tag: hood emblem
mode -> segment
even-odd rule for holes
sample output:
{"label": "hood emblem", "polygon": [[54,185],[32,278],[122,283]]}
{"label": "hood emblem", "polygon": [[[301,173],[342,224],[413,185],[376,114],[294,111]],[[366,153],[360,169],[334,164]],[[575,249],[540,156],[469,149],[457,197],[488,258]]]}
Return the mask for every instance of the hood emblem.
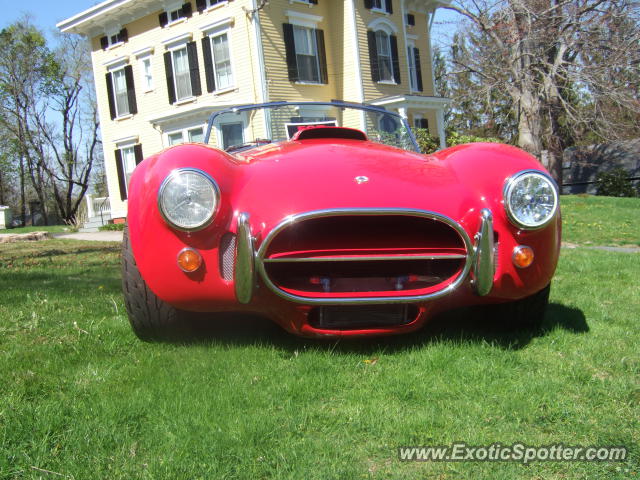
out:
{"label": "hood emblem", "polygon": [[355,179],[354,179],[357,184],[361,184],[365,183],[369,181],[369,178],[365,176],[356,176]]}

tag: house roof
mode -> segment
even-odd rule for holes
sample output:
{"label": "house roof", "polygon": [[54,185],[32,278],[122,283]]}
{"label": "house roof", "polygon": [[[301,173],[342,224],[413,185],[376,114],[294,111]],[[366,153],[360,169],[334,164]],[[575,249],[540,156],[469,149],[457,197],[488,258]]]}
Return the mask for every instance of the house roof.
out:
{"label": "house roof", "polygon": [[84,35],[90,37],[100,34],[107,28],[121,26],[136,19],[162,9],[162,4],[153,0],[106,0],[65,20],[59,22],[56,26],[62,33],[74,33]]}

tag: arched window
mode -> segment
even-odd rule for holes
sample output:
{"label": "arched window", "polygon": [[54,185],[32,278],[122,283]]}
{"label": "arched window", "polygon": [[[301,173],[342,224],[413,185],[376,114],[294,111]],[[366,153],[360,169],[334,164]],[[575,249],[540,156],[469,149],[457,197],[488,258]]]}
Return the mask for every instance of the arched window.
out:
{"label": "arched window", "polygon": [[398,56],[397,29],[394,24],[387,19],[378,19],[369,24],[368,37],[368,41],[372,78],[374,82],[401,84]]}

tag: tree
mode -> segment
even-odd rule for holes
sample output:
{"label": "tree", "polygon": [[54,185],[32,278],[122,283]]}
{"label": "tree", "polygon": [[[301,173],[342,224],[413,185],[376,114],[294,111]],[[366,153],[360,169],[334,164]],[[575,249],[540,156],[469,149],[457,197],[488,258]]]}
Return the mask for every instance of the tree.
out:
{"label": "tree", "polygon": [[44,223],[47,224],[46,197],[45,151],[36,147],[41,146],[38,129],[34,122],[34,115],[43,115],[46,108],[44,104],[45,92],[54,64],[53,58],[47,47],[44,36],[25,18],[0,31],[0,127],[9,135],[13,151],[17,157],[20,185],[20,216],[24,224],[26,217],[25,178],[29,179],[34,191],[43,207]]}
{"label": "tree", "polygon": [[468,84],[465,92],[455,92],[469,99],[484,98],[493,115],[492,122],[509,120],[507,113],[514,119],[517,145],[539,157],[544,149],[548,152],[550,171],[560,184],[562,175],[562,153],[571,136],[590,134],[600,139],[610,139],[625,131],[638,131],[640,104],[638,100],[638,66],[640,62],[640,36],[638,3],[634,0],[456,0],[445,8],[456,11],[466,19],[464,28],[458,31],[460,48],[468,49],[462,54],[452,56],[456,76],[465,77]]}
{"label": "tree", "polygon": [[36,115],[35,120],[42,135],[43,143],[50,152],[51,160],[46,166],[57,207],[62,218],[68,222],[73,220],[90,185],[92,170],[97,158],[102,154],[99,136],[99,120],[92,78],[90,53],[88,42],[78,35],[64,35],[59,37],[59,47],[54,51],[55,66],[49,87],[50,100],[48,105],[51,111],[59,115],[52,124],[47,122],[48,116]]}

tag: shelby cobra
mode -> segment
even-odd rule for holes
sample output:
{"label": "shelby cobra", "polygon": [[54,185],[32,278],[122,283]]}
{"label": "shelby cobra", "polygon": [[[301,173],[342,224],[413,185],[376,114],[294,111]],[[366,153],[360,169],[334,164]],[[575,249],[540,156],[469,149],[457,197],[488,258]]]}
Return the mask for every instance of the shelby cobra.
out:
{"label": "shelby cobra", "polygon": [[281,102],[232,108],[212,114],[204,142],[176,145],[144,160],[130,177],[127,227],[123,244],[123,288],[130,322],[137,336],[148,339],[172,331],[196,312],[208,312],[213,322],[223,312],[243,312],[266,315],[290,332],[305,336],[347,336],[393,334],[415,331],[437,312],[462,306],[481,305],[520,328],[540,322],[548,302],[549,288],[559,255],[561,229],[557,186],[535,157],[514,147],[500,144],[469,144],[449,148],[430,155],[420,154],[414,136],[403,118],[382,108],[333,101],[296,103]]}

